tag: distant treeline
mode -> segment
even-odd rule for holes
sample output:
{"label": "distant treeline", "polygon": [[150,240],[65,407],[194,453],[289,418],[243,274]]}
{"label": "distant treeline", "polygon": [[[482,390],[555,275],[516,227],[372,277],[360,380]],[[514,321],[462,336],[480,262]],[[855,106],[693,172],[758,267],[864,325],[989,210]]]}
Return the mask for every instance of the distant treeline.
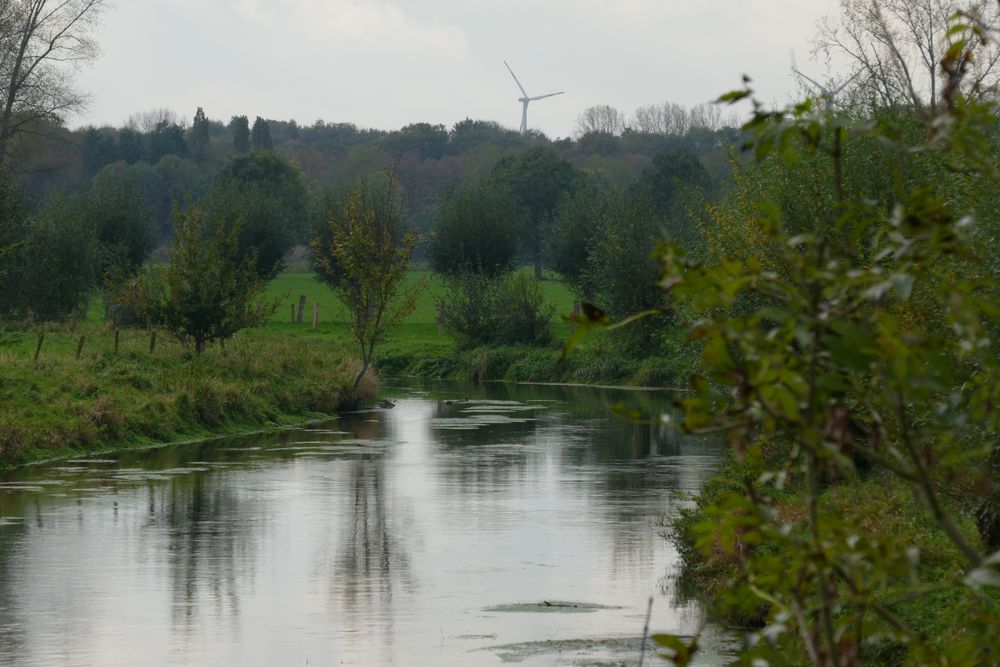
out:
{"label": "distant treeline", "polygon": [[54,191],[83,192],[106,169],[142,184],[157,221],[155,227],[167,233],[170,211],[175,205],[202,201],[231,158],[255,150],[271,150],[297,167],[313,195],[342,190],[394,164],[407,219],[418,228],[429,229],[442,194],[447,188],[475,182],[491,172],[503,158],[514,156],[528,147],[546,146],[581,171],[612,186],[627,186],[647,170],[656,155],[681,151],[695,154],[717,183],[728,173],[727,152],[738,136],[738,129],[693,123],[666,125],[658,131],[638,131],[628,128],[599,129],[582,127],[578,137],[552,140],[537,131],[524,135],[491,121],[465,119],[450,127],[418,122],[393,131],[360,128],[353,124],[318,121],[309,125],[237,115],[227,122],[211,119],[199,108],[190,123],[168,110],[155,110],[131,116],[122,127],[90,127],[74,130],[58,127],[41,127],[11,169],[30,201],[38,204]]}

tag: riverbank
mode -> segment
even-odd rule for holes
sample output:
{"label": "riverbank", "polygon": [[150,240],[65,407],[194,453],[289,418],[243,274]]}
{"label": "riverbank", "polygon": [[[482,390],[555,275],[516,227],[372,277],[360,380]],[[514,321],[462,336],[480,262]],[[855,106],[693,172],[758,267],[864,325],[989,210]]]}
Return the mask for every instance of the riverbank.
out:
{"label": "riverbank", "polygon": [[[262,331],[244,331],[223,348],[213,347],[198,357],[161,333],[151,353],[149,333],[141,330],[120,330],[115,351],[115,334],[102,324],[88,323],[47,332],[35,360],[39,333],[3,333],[0,343],[0,467],[57,457],[146,446],[152,444],[285,425],[329,416],[357,401],[374,396],[374,382],[366,381],[355,396],[349,391],[357,367],[348,351],[321,340],[272,336]],[[77,349],[82,335],[84,344],[77,359]]]}
{"label": "riverbank", "polygon": [[564,341],[558,340],[549,346],[505,345],[486,346],[465,350],[456,350],[453,346],[401,340],[389,342],[376,352],[376,365],[383,376],[408,376],[438,379],[459,379],[475,383],[490,381],[525,382],[547,382],[565,384],[670,387],[682,383],[696,363],[696,352],[678,336],[671,345],[657,344],[649,354],[638,354],[616,339],[603,335],[597,335],[577,346],[568,354],[564,354]]}
{"label": "riverbank", "polygon": [[[262,327],[241,332],[222,349],[215,345],[198,357],[161,331],[150,353],[150,332],[142,329],[120,329],[116,350],[115,334],[103,320],[98,298],[84,321],[43,326],[29,331],[0,332],[0,467],[59,457],[121,449],[291,424],[332,415],[344,407],[374,396],[375,386],[368,381],[356,397],[347,390],[355,372],[355,348],[346,324],[346,313],[327,288],[305,273],[284,273],[273,281],[268,292],[281,303],[272,320]],[[668,331],[640,345],[626,336],[591,336],[565,357],[562,348],[570,329],[562,315],[572,310],[572,296],[561,283],[551,280],[542,283],[547,300],[554,308],[553,343],[547,347],[493,346],[461,351],[435,321],[435,303],[444,285],[433,279],[415,311],[377,347],[374,368],[378,375],[485,382],[490,381],[573,383],[593,385],[674,386],[695,363],[680,333]],[[427,277],[426,272],[411,271],[409,282]],[[45,335],[35,359],[39,335]]]}
{"label": "riverbank", "polygon": [[[959,646],[971,637],[968,619],[984,611],[983,602],[995,612],[1000,608],[996,596],[979,599],[957,584],[968,564],[940,529],[909,488],[891,475],[874,470],[859,479],[828,484],[819,500],[819,512],[836,516],[844,526],[851,526],[854,534],[890,554],[901,545],[912,546],[919,565],[913,569],[914,581],[902,576],[896,585],[883,588],[872,600],[872,604],[886,604],[901,626],[939,647]],[[804,531],[808,509],[799,489],[792,483],[782,489],[758,482],[764,472],[775,467],[766,463],[789,454],[776,447],[759,460],[750,455],[740,461],[730,454],[721,468],[709,479],[691,506],[669,523],[669,537],[681,553],[684,575],[713,610],[713,615],[727,626],[760,629],[776,620],[765,616],[746,576],[747,559],[775,557],[768,546],[749,539],[732,551],[722,545],[728,539],[719,533],[716,507],[727,506],[726,496],[745,496],[749,483],[754,483],[757,493],[766,493],[774,499],[779,514],[793,531]],[[890,665],[920,663],[919,656],[908,655],[903,645],[893,639],[893,630],[872,614],[868,620],[870,640],[860,657],[866,665]],[[978,540],[974,520],[970,513],[959,513],[960,528],[972,542]],[[800,656],[805,663],[808,657],[800,644]],[[928,591],[923,595],[911,595],[914,590]]]}

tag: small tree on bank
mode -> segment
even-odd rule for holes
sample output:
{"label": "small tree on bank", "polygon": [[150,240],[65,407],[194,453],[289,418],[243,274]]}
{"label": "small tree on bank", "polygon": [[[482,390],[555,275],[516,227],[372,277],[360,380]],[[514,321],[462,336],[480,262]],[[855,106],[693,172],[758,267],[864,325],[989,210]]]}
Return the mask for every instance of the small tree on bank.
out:
{"label": "small tree on bank", "polygon": [[376,344],[383,340],[387,331],[412,312],[425,282],[421,281],[408,289],[403,289],[403,283],[417,239],[413,234],[405,232],[397,201],[394,179],[391,175],[384,190],[374,190],[364,184],[353,189],[340,206],[333,206],[329,212],[329,222],[310,242],[314,267],[318,279],[330,286],[349,310],[351,334],[359,344],[361,366],[354,380],[352,391],[359,386],[372,361]]}
{"label": "small tree on bank", "polygon": [[191,208],[185,211],[175,213],[174,226],[175,237],[171,243],[171,258],[169,266],[147,276],[141,298],[143,309],[149,318],[173,334],[184,346],[192,346],[197,354],[201,354],[207,345],[215,341],[223,342],[242,329],[259,325],[267,321],[277,305],[262,299],[266,284],[256,275],[254,257],[239,259],[239,225],[229,226],[219,222],[213,230],[205,230],[204,214],[200,209]]}

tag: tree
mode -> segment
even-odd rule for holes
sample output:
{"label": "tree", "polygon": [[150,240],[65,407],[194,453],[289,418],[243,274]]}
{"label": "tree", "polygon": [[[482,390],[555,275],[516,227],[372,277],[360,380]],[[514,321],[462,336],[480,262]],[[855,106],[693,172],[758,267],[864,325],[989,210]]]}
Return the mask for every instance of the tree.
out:
{"label": "tree", "polygon": [[232,134],[234,150],[239,153],[244,153],[250,150],[250,132],[249,119],[244,115],[239,116],[233,116],[228,126]]}
{"label": "tree", "polygon": [[404,230],[395,188],[395,178],[390,176],[385,189],[374,189],[364,184],[353,189],[340,207],[332,211],[325,233],[316,235],[310,243],[317,278],[328,285],[348,308],[350,332],[359,346],[361,364],[351,391],[356,390],[370,366],[377,343],[383,341],[387,331],[401,322],[415,307],[417,298],[426,284],[423,280],[404,290],[404,279],[418,238]]}
{"label": "tree", "polygon": [[657,266],[650,256],[663,236],[663,221],[650,197],[637,192],[619,191],[607,194],[594,215],[594,231],[587,247],[587,262],[583,282],[595,291],[598,303],[613,316],[624,316],[660,306],[663,300],[656,288]]}
{"label": "tree", "polygon": [[99,50],[89,34],[99,13],[104,5],[104,0],[4,0],[0,5],[0,141],[0,167],[8,162],[12,141],[18,134],[29,130],[41,121],[56,120],[79,109],[85,101],[84,96],[73,87],[71,75],[62,68],[66,63],[79,64],[95,59]]}
{"label": "tree", "polygon": [[1000,29],[1000,5],[990,0],[974,0],[970,3],[958,0],[840,0],[840,16],[823,20],[814,41],[817,52],[827,56],[845,56],[858,78],[852,93],[855,99],[886,108],[911,105],[919,110],[934,113],[941,101],[943,72],[940,63],[950,45],[960,44],[968,57],[963,60],[970,71],[960,81],[952,80],[962,87],[964,93],[978,99],[995,99],[1000,83],[1000,45],[991,39],[984,40],[972,33],[972,24],[965,24],[963,35],[949,35],[949,18],[962,10],[968,10],[978,17],[986,31]]}
{"label": "tree", "polygon": [[716,104],[699,104],[689,108],[668,101],[661,104],[648,105],[640,107],[636,110],[630,122],[631,129],[643,133],[670,136],[684,136],[694,130],[705,130],[716,131],[728,126],[733,127],[739,125],[733,117],[724,117],[720,106]]}
{"label": "tree", "polygon": [[129,165],[134,164],[142,159],[143,155],[142,138],[141,134],[135,130],[128,127],[124,127],[119,131],[118,138],[118,156]]}
{"label": "tree", "polygon": [[110,128],[98,128],[89,127],[84,131],[81,152],[81,168],[86,178],[92,177],[105,166],[119,160],[119,151],[115,144],[113,132]]}
{"label": "tree", "polygon": [[183,128],[179,125],[162,120],[146,135],[146,161],[152,164],[157,164],[164,156],[173,155],[183,157],[187,156],[187,143],[185,139]]}
{"label": "tree", "polygon": [[525,138],[518,132],[505,127],[494,121],[474,120],[467,118],[465,120],[457,122],[450,131],[448,137],[448,148],[450,153],[457,154],[465,154],[484,147],[499,147],[508,148],[525,146]]}
{"label": "tree", "polygon": [[616,136],[621,134],[625,126],[625,115],[621,110],[609,105],[597,105],[586,108],[579,116],[577,122],[577,135],[581,136],[592,133],[600,133]]}
{"label": "tree", "polygon": [[231,225],[239,222],[239,245],[241,258],[254,257],[257,274],[267,280],[281,270],[283,258],[293,245],[307,238],[309,197],[300,172],[285,159],[271,152],[253,152],[230,161],[218,177],[208,197],[207,210],[213,224],[221,219]]}
{"label": "tree", "polygon": [[271,136],[269,123],[258,115],[253,125],[250,136],[250,142],[254,151],[268,151],[273,150],[273,142]]}
{"label": "tree", "polygon": [[134,276],[153,249],[156,239],[156,229],[149,201],[145,195],[143,182],[137,173],[127,169],[105,169],[97,174],[84,198],[84,207],[88,221],[94,228],[101,254],[100,273],[105,280],[120,280]]}
{"label": "tree", "polygon": [[198,107],[192,123],[188,140],[191,155],[195,160],[200,162],[204,160],[209,142],[209,123],[203,110],[202,107]]}
{"label": "tree", "polygon": [[185,346],[192,346],[199,356],[213,341],[224,342],[243,329],[266,323],[278,304],[264,300],[265,283],[255,274],[253,257],[239,258],[239,227],[218,224],[205,236],[206,221],[203,211],[195,207],[174,213],[174,237],[170,244],[171,258],[168,267],[153,270],[147,274],[140,299],[140,305],[151,321],[165,328]]}
{"label": "tree", "polygon": [[[8,241],[8,255],[5,259],[5,293],[2,298],[8,314],[18,316],[28,315],[39,320],[60,320],[67,317],[84,302],[96,283],[98,262],[98,245],[94,228],[86,218],[84,207],[77,196],[55,195],[47,200],[43,206],[20,223],[16,218],[7,222],[6,231],[13,234]],[[12,200],[13,214],[17,215],[17,205]]]}
{"label": "tree", "polygon": [[692,204],[685,195],[704,197],[710,193],[713,185],[710,176],[696,155],[687,150],[679,150],[657,155],[635,184],[633,189],[650,199],[660,217],[666,224],[665,232],[673,239],[686,245],[689,250],[701,242],[700,236],[690,213],[684,204]]}
{"label": "tree", "polygon": [[533,260],[536,278],[541,278],[542,244],[545,230],[551,221],[561,198],[572,193],[580,185],[581,177],[571,164],[560,158],[548,147],[534,147],[512,157],[504,158],[494,167],[493,176],[497,182],[507,188],[513,197],[523,224],[521,235],[521,250]]}
{"label": "tree", "polygon": [[419,155],[421,159],[440,159],[444,154],[448,145],[449,135],[444,125],[432,125],[428,123],[415,123],[404,127],[385,136],[382,141],[383,148],[392,155],[400,156],[412,153]]}
{"label": "tree", "polygon": [[595,240],[601,232],[601,224],[606,218],[604,211],[608,204],[609,196],[594,187],[584,187],[561,202],[551,226],[546,230],[545,241],[546,254],[554,270],[573,288],[591,302],[595,301],[597,288],[593,280],[593,275],[589,270],[590,252]]}
{"label": "tree", "polygon": [[428,258],[433,271],[448,276],[466,272],[480,273],[493,276],[508,272],[512,266],[517,248],[517,213],[509,193],[492,183],[486,182],[447,193],[439,211],[433,235],[428,248]]}
{"label": "tree", "polygon": [[174,110],[164,107],[159,108],[153,108],[146,111],[138,112],[131,114],[126,121],[125,127],[137,133],[146,134],[154,132],[158,126],[166,127],[174,125],[179,126],[183,124],[182,120]]}

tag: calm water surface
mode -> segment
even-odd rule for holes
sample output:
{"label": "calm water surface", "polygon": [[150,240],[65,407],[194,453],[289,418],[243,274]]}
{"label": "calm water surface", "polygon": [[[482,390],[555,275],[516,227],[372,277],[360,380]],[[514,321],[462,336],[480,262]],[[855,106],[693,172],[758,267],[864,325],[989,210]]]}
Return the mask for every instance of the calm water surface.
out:
{"label": "calm water surface", "polygon": [[[657,524],[686,503],[677,492],[696,492],[720,458],[718,449],[702,440],[683,438],[664,426],[631,423],[612,417],[610,406],[622,402],[654,417],[668,412],[668,394],[559,387],[493,385],[476,389],[442,385],[385,388],[397,407],[349,416],[318,428],[101,458],[72,460],[0,476],[0,665],[471,665],[636,664],[649,596],[655,597],[650,632],[696,633],[704,621],[698,604],[677,593],[677,555]],[[704,663],[725,663],[726,641],[710,625],[704,632]]]}

